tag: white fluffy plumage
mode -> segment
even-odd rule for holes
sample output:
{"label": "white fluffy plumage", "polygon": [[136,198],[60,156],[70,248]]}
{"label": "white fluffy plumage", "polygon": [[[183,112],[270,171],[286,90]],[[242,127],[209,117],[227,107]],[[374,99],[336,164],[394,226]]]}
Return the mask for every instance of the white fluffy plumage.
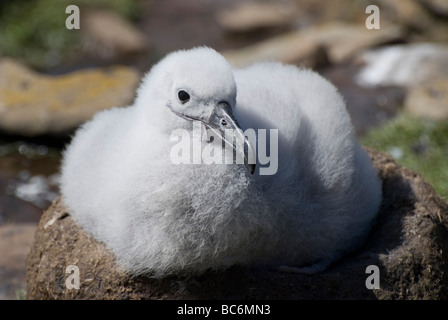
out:
{"label": "white fluffy plumage", "polygon": [[[300,272],[311,273],[322,271],[345,254],[362,245],[375,219],[381,200],[381,182],[367,154],[356,141],[352,125],[343,100],[333,85],[314,72],[278,63],[259,63],[245,69],[233,69],[222,56],[212,49],[202,47],[170,54],[153,67],[142,81],[134,105],[124,108],[115,108],[101,112],[79,129],[64,154],[61,184],[63,199],[75,221],[114,252],[119,262],[132,273],[161,277],[176,273],[201,273],[208,269],[222,269],[236,264],[278,267],[291,266]],[[253,175],[241,164],[175,164],[169,159],[173,144],[169,136],[174,129],[182,128],[191,131],[192,123],[174,112],[182,113],[184,108],[205,108],[225,100],[242,129],[278,129],[278,171],[273,175],[259,175],[259,164]],[[181,88],[191,94],[188,103],[182,104],[177,95]]]}

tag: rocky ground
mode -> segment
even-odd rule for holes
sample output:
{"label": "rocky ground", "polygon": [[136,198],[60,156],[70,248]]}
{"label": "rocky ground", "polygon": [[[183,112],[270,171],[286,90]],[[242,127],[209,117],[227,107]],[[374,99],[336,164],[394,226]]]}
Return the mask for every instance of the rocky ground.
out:
{"label": "rocky ground", "polygon": [[[235,65],[242,66],[264,59],[274,59],[315,69],[331,80],[339,89],[345,98],[357,132],[361,138],[369,129],[383,124],[403,111],[422,118],[439,120],[448,118],[448,9],[444,1],[430,0],[351,1],[347,0],[321,1],[304,0],[260,1],[220,1],[186,0],[154,1],[139,1],[139,17],[131,21],[115,10],[96,7],[81,6],[83,17],[79,35],[80,41],[69,54],[48,52],[46,63],[37,68],[22,57],[0,55],[0,299],[22,297],[21,293],[25,288],[25,258],[41,213],[58,194],[57,181],[61,147],[68,141],[71,132],[97,111],[114,106],[124,106],[132,102],[140,76],[165,54],[173,50],[201,45],[211,46],[223,53]],[[380,29],[368,30],[365,25],[367,5],[378,5],[380,9]]]}

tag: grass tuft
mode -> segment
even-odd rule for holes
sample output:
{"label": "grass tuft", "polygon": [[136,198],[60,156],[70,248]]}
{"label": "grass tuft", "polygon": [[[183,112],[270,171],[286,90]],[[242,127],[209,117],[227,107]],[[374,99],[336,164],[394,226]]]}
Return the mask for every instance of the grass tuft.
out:
{"label": "grass tuft", "polygon": [[413,117],[409,114],[403,113],[390,122],[379,128],[375,128],[369,132],[361,139],[361,143],[366,146],[388,153],[400,164],[421,174],[426,181],[433,185],[436,191],[446,200],[448,200],[448,121],[434,121],[421,119]]}

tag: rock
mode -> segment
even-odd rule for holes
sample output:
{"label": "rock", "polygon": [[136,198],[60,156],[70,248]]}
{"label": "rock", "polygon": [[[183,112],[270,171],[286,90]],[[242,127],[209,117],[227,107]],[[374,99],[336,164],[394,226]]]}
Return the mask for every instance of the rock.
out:
{"label": "rock", "polygon": [[414,0],[390,0],[385,2],[381,1],[376,1],[378,6],[382,9],[383,7],[388,10],[381,10],[381,21],[387,21],[394,22],[399,21],[405,25],[419,30],[423,30],[430,27],[432,24],[432,18],[418,1]]}
{"label": "rock", "polygon": [[416,87],[412,88],[406,97],[405,104],[405,109],[410,113],[416,116],[430,119],[443,121],[448,119],[448,77],[443,79],[433,80]]}
{"label": "rock", "polygon": [[368,51],[362,54],[360,59],[365,65],[356,77],[359,84],[365,86],[399,86],[408,87],[420,85],[434,79],[448,77],[448,46],[443,44],[423,43],[416,43],[414,44],[389,46],[379,49]]}
{"label": "rock", "polygon": [[330,61],[335,64],[344,62],[355,56],[355,54],[367,49],[397,41],[402,40],[404,36],[403,30],[398,26],[390,24],[388,25],[381,25],[381,28],[377,30],[376,29],[370,30],[366,28],[364,23],[359,24],[328,23],[317,29],[317,34],[316,35],[325,46],[327,48]]}
{"label": "rock", "polygon": [[256,62],[269,60],[306,66],[307,67],[316,67],[317,65],[326,63],[326,57],[323,48],[318,40],[310,32],[298,30],[280,35],[243,48],[227,50],[222,53],[227,60],[232,64],[238,67],[244,67]]}
{"label": "rock", "polygon": [[25,261],[34,239],[34,235],[37,227],[35,224],[27,223],[16,224],[10,223],[0,225],[0,300],[8,299],[16,299],[18,293],[26,288],[25,269]]}
{"label": "rock", "polygon": [[293,12],[290,7],[284,6],[286,5],[263,3],[242,3],[233,8],[224,10],[217,13],[216,19],[219,24],[226,32],[235,33],[248,33],[268,29],[286,28],[291,24],[293,16]]}
{"label": "rock", "polygon": [[400,28],[392,25],[383,27],[379,30],[367,30],[364,25],[335,23],[326,24],[294,31],[262,41],[258,43],[239,49],[235,49],[223,52],[223,55],[232,63],[237,66],[246,66],[254,62],[269,60],[279,61],[289,63],[303,64],[307,67],[314,67],[329,59],[330,62],[336,64],[346,61],[362,50],[368,48],[398,40],[402,37],[402,32]]}
{"label": "rock", "polygon": [[148,49],[148,42],[145,35],[133,25],[114,12],[106,10],[91,10],[85,9],[81,21],[81,29],[83,36],[83,42],[86,51],[101,59],[117,59],[127,55],[144,52]]}
{"label": "rock", "polygon": [[[430,185],[424,182],[421,176],[396,164],[392,158],[382,153],[368,150],[383,182],[383,199],[377,223],[364,246],[356,252],[346,257],[321,274],[311,275],[282,273],[258,268],[233,267],[221,272],[208,272],[199,276],[172,276],[158,280],[142,277],[128,276],[123,269],[115,263],[113,254],[104,246],[76,226],[59,198],[43,215],[38,227],[34,244],[27,259],[27,299],[448,299],[448,205],[438,196]],[[366,289],[366,268],[370,265],[378,266],[380,273],[380,289]],[[75,289],[66,288],[66,281],[71,274],[64,271],[72,264],[79,268],[80,288]]]}
{"label": "rock", "polygon": [[45,134],[66,134],[90,118],[97,112],[106,108],[126,106],[133,100],[135,92],[140,80],[140,74],[134,69],[122,66],[81,70],[58,76],[50,76],[37,73],[10,59],[1,59],[0,64],[0,130],[7,133],[32,137]]}
{"label": "rock", "polygon": [[445,0],[420,0],[421,4],[422,3],[435,14],[444,17],[448,17],[448,2]]}

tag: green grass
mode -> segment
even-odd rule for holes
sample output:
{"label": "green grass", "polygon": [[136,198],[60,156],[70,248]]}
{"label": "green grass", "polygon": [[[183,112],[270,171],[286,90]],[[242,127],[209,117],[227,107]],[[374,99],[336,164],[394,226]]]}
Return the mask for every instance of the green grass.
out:
{"label": "green grass", "polygon": [[374,129],[361,139],[362,144],[380,151],[386,152],[392,155],[398,163],[421,174],[426,181],[433,185],[436,191],[446,200],[448,200],[448,121],[434,121],[419,119],[404,113],[382,127]]}
{"label": "green grass", "polygon": [[15,293],[17,301],[18,300],[27,300],[26,297],[27,294],[25,289],[16,289]]}
{"label": "green grass", "polygon": [[82,9],[86,6],[105,7],[113,10],[126,17],[131,19],[136,17],[138,12],[136,2],[131,0],[17,0],[12,1],[0,1],[0,54],[6,56],[22,59],[35,68],[44,69],[56,62],[67,60],[75,56],[79,42],[79,30],[66,30],[65,22],[69,14],[65,13],[66,7],[71,4],[78,5],[81,11],[82,20]]}

